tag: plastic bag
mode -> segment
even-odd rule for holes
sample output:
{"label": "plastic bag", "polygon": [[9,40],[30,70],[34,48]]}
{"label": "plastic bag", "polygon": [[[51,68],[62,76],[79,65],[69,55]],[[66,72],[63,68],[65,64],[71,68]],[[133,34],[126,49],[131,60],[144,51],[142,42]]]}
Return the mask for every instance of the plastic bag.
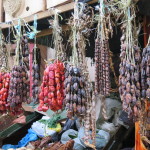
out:
{"label": "plastic bag", "polygon": [[[96,148],[99,148],[97,149],[104,147],[108,142],[110,138],[110,137],[109,133],[102,130],[98,130],[98,133],[96,135]],[[81,128],[80,129],[78,135],[78,139],[79,137],[81,143],[84,147],[87,145],[85,145],[83,140],[82,140],[84,136],[84,127],[83,127]],[[92,140],[88,140],[90,141],[88,142],[92,144],[93,141]],[[92,132],[90,131],[89,131],[90,133]]]}
{"label": "plastic bag", "polygon": [[61,138],[61,142],[64,144],[65,144],[70,140],[76,138],[78,136],[78,132],[72,129],[70,129],[68,130],[62,134]]}
{"label": "plastic bag", "polygon": [[14,149],[26,146],[30,141],[34,141],[38,139],[37,134],[31,129],[29,129],[28,132],[25,137],[22,138],[18,143],[18,145],[13,145],[9,144],[3,145],[2,149],[7,150],[10,148],[14,148]]}
{"label": "plastic bag", "polygon": [[[74,145],[74,149],[77,150],[82,150],[86,149],[86,145],[85,145],[83,140],[84,134],[84,127],[81,127],[78,133],[77,131],[71,129],[63,133],[61,139],[61,141],[64,145],[68,140],[73,139],[75,141]],[[96,135],[96,148],[99,148],[97,149],[104,147],[108,142],[110,138],[110,137],[109,133],[102,130],[98,130],[98,133]],[[88,142],[92,144],[92,140],[88,140],[90,141]],[[76,138],[74,137],[77,136]],[[90,130],[89,132],[91,132]]]}
{"label": "plastic bag", "polygon": [[[102,123],[105,121],[111,120],[111,123],[112,121],[114,125],[117,126],[119,124],[118,120],[120,113],[122,109],[122,105],[121,104],[118,100],[107,98],[106,97],[105,101],[103,100],[102,99],[102,97],[98,96],[97,95],[96,104],[96,117],[97,121],[96,123],[98,128],[100,128]],[[102,107],[104,107],[103,110],[105,107],[105,113],[102,114],[102,110],[101,112]],[[103,101],[104,101],[103,103],[105,104],[102,104],[102,101]],[[102,106],[103,105],[105,106]]]}
{"label": "plastic bag", "polygon": [[80,139],[76,137],[78,137],[78,132],[72,129],[70,129],[68,130],[62,134],[61,138],[61,142],[64,144],[68,143],[66,142],[72,139],[75,141],[73,149],[74,148],[76,150],[82,150],[86,147],[82,145]]}
{"label": "plastic bag", "polygon": [[47,129],[46,125],[37,121],[33,123],[31,127],[34,132],[40,137],[42,138],[43,137],[47,135],[52,136],[56,133],[56,131],[48,128]]}
{"label": "plastic bag", "polygon": [[55,142],[62,140],[61,139],[62,134],[66,131],[70,129],[76,130],[77,131],[80,126],[80,125],[77,118],[73,119],[75,120],[67,119],[66,122],[67,123],[65,123],[63,128],[62,131],[58,133],[53,136],[52,137],[52,141]]}

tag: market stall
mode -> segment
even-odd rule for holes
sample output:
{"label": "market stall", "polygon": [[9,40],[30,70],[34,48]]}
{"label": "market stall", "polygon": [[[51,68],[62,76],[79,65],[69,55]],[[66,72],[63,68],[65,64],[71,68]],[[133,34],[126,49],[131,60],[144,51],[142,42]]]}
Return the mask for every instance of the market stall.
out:
{"label": "market stall", "polygon": [[[149,113],[150,87],[150,57],[148,17],[142,16],[141,6],[145,6],[146,2],[138,0],[99,0],[76,0],[74,1],[70,0],[52,1],[54,2],[40,0],[31,2],[27,0],[3,0],[2,5],[5,11],[1,8],[1,16],[5,13],[5,17],[1,17],[0,29],[0,112],[0,121],[2,128],[0,131],[0,137],[2,149],[19,149],[74,150],[86,150],[90,149],[117,150],[128,148],[138,150],[150,149],[150,117]],[[21,130],[25,131],[13,141],[13,137],[18,134]],[[37,7],[34,7],[34,3],[37,3]],[[129,137],[133,138],[129,141]]]}

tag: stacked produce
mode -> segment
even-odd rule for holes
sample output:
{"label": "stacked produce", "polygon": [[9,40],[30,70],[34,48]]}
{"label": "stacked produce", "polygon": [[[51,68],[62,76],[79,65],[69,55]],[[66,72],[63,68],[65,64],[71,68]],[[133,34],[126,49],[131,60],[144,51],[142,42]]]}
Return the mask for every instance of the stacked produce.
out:
{"label": "stacked produce", "polygon": [[10,74],[8,73],[3,72],[1,73],[0,74],[0,113],[4,113],[5,112],[9,109],[9,105],[7,104],[7,100],[9,88],[10,76]]}
{"label": "stacked produce", "polygon": [[96,93],[100,93],[102,95],[109,95],[110,85],[110,72],[109,68],[110,70],[109,61],[109,53],[108,40],[102,41],[98,38],[97,40],[96,38],[95,45],[95,56],[96,70],[95,87]]}
{"label": "stacked produce", "polygon": [[24,66],[14,66],[11,72],[10,86],[9,89],[8,97],[7,102],[10,107],[11,112],[15,115],[16,114],[20,113],[21,111],[21,106],[22,102],[27,102],[29,97],[29,84],[28,75],[26,69],[26,67]]}
{"label": "stacked produce", "polygon": [[65,99],[65,103],[66,107],[72,116],[78,115],[76,116],[84,115],[86,111],[85,107],[86,105],[86,96],[85,85],[85,81],[84,77],[81,73],[81,71],[78,67],[74,67],[69,65],[66,66],[65,81],[65,92],[66,96]]}
{"label": "stacked produce", "polygon": [[43,111],[46,112],[49,108],[54,111],[58,111],[58,110],[62,109],[63,102],[64,98],[64,82],[65,78],[64,73],[64,64],[61,62],[57,60],[55,62],[46,67],[45,71],[44,72],[43,81],[41,85],[41,90],[39,96],[40,103],[38,109],[39,111]]}

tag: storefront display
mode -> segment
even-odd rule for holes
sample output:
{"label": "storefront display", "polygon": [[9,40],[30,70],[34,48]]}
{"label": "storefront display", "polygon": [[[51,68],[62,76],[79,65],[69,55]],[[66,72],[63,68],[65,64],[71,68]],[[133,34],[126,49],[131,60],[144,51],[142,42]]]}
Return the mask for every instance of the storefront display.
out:
{"label": "storefront display", "polygon": [[[147,46],[143,49],[143,41],[139,39],[143,29],[141,16],[137,8],[138,0],[102,0],[98,1],[92,0],[88,2],[79,2],[76,0],[72,2],[69,1],[62,6],[56,6],[38,14],[41,14],[46,17],[40,17],[36,13],[33,19],[33,26],[29,23],[31,18],[21,18],[11,22],[7,32],[4,29],[0,30],[0,125],[5,116],[12,116],[19,125],[26,123],[26,111],[37,112],[44,115],[41,119],[35,120],[28,126],[28,133],[15,142],[17,144],[6,142],[2,143],[2,149],[31,150],[37,149],[54,150],[84,150],[91,149],[96,150],[110,148],[117,142],[112,140],[122,128],[122,133],[131,129],[135,126],[135,141],[134,142],[135,150],[142,150],[149,149],[150,139],[150,68],[150,53],[149,38]],[[121,137],[122,142],[118,144],[118,148],[122,149],[126,147],[124,143],[128,145]],[[91,67],[89,65],[86,57],[91,57]],[[13,55],[10,55],[10,49],[13,50]],[[9,14],[16,14],[16,9],[15,12],[9,12]],[[73,13],[66,11],[74,9]],[[22,116],[24,121],[18,121]],[[11,59],[12,63],[10,68],[9,64]],[[124,140],[128,135],[123,135]],[[91,75],[94,80],[94,82],[91,81]],[[49,49],[54,51],[49,53]],[[115,37],[120,40],[114,40]],[[92,68],[94,72],[90,73]],[[8,123],[13,126],[14,123]],[[41,38],[37,39],[40,34]],[[41,44],[42,42],[47,44]]]}

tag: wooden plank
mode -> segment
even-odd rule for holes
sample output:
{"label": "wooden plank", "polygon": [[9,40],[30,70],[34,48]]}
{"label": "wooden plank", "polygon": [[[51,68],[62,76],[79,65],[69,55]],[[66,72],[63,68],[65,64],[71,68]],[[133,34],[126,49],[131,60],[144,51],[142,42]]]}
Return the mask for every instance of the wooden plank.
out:
{"label": "wooden plank", "polygon": [[[55,7],[58,11],[60,13],[66,12],[72,10],[73,10],[74,6],[74,2],[72,2],[61,6]],[[40,19],[46,18],[52,15],[54,15],[54,12],[49,10],[48,10],[41,12],[37,13],[37,17],[38,21]],[[9,24],[5,23],[0,24],[0,27],[3,29],[7,28],[14,25],[17,25],[18,21],[18,19],[14,19],[16,20],[13,20],[13,24]],[[32,22],[34,19],[34,13],[33,15],[23,18],[26,22]],[[98,0],[93,0],[88,3],[91,4],[98,2]]]}
{"label": "wooden plank", "polygon": [[47,9],[51,8],[49,7],[54,7],[66,4],[71,2],[73,0],[46,0],[47,5]]}

